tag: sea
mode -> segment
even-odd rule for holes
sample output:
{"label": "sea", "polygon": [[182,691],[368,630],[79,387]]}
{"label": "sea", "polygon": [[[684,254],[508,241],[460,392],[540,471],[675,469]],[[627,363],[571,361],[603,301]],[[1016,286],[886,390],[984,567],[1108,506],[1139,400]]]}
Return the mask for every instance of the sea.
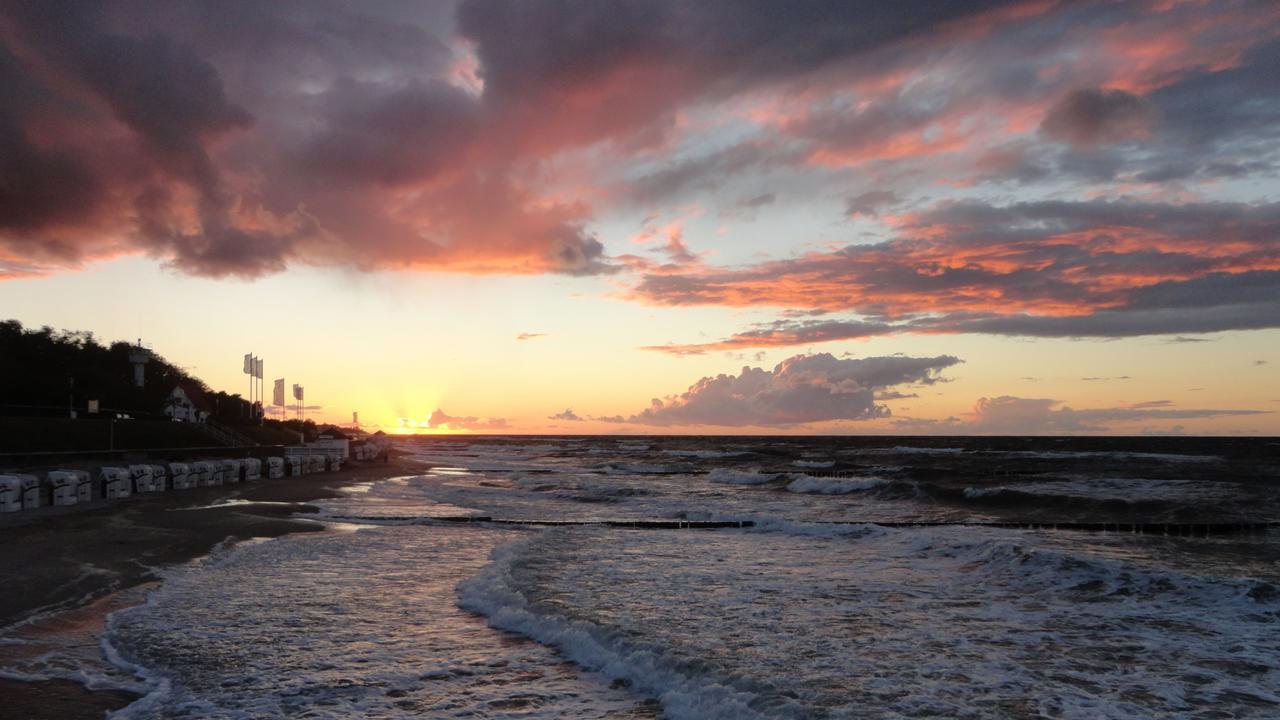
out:
{"label": "sea", "polygon": [[59,660],[91,685],[132,689],[142,697],[115,718],[1280,718],[1280,533],[1265,524],[1280,522],[1280,441],[1271,439],[1100,438],[436,437],[398,441],[399,453],[422,464],[415,474],[353,486],[345,498],[315,502],[324,532],[225,544],[205,559],[163,571],[163,580],[112,612],[95,652],[107,662]]}

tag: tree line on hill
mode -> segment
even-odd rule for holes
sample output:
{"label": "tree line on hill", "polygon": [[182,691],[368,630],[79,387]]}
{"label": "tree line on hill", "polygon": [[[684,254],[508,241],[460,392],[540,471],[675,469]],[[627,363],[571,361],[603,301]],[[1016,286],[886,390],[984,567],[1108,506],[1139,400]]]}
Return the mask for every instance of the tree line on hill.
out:
{"label": "tree line on hill", "polygon": [[[59,330],[45,326],[38,329],[25,328],[15,319],[0,322],[0,415],[68,416],[73,409],[79,417],[87,417],[89,400],[97,400],[101,415],[127,414],[136,418],[161,418],[173,389],[180,384],[201,394],[205,409],[217,420],[231,424],[246,423],[253,417],[250,403],[239,395],[212,390],[202,381],[153,351],[145,370],[145,385],[136,387],[129,357],[133,346],[126,342],[100,343],[92,332]],[[295,427],[290,429],[314,432],[314,422],[307,428],[292,420]]]}

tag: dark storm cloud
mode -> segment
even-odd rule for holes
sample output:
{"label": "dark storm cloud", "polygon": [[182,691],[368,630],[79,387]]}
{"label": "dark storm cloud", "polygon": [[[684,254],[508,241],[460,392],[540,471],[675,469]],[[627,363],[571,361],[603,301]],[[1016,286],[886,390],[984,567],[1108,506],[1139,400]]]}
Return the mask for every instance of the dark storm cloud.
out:
{"label": "dark storm cloud", "polygon": [[895,240],[734,269],[707,267],[686,274],[647,275],[634,289],[635,298],[655,304],[753,306],[854,311],[861,318],[816,320],[790,319],[751,329],[717,342],[647,348],[675,354],[804,344],[896,333],[973,333],[1043,337],[1118,337],[1187,334],[1280,327],[1280,204],[1200,203],[1168,204],[1124,200],[1082,202],[1044,201],[995,206],[977,202],[945,203],[902,221]]}
{"label": "dark storm cloud", "polygon": [[[6,99],[0,105],[0,229],[31,232],[49,224],[78,222],[89,216],[94,209],[99,183],[91,168],[78,154],[67,149],[43,147],[35,143],[27,129],[29,123],[38,122],[38,115],[48,98],[28,78],[28,68],[4,46],[0,43],[0,94]],[[66,260],[78,256],[75,246],[44,242],[40,248],[31,247],[29,251]]]}
{"label": "dark storm cloud", "polygon": [[739,202],[739,206],[750,209],[757,209],[766,205],[773,204],[776,200],[776,195],[773,193],[765,193],[749,198],[745,199]]}
{"label": "dark storm cloud", "polygon": [[416,83],[389,91],[377,85],[342,79],[321,100],[325,129],[310,139],[298,154],[301,170],[329,182],[371,183],[397,185],[434,177],[464,159],[477,134],[478,110],[476,100],[461,89],[443,82]]}
{"label": "dark storm cloud", "polygon": [[[664,203],[718,191],[738,178],[777,173],[721,194],[744,221],[763,203],[808,194],[781,175],[822,171],[823,192],[861,216],[920,205],[907,183],[1064,182],[1067,198],[1091,183],[1254,179],[1276,167],[1275,13],[1265,3],[1159,7],[1148,3],[767,2],[467,0],[460,3],[176,2],[0,0],[0,262],[9,276],[141,251],[191,274],[256,276],[294,263],[481,273],[605,274],[623,270],[591,228],[600,204]],[[1107,209],[1095,203],[960,203],[934,212],[949,234],[941,243],[909,223],[894,242],[752,268],[644,278],[638,296],[659,303],[775,304],[781,308],[847,310],[901,322],[925,314],[986,322],[991,297],[1031,315],[1120,312],[1139,299],[1126,273],[1152,283],[1191,281],[1211,273],[1275,269],[1266,223],[1235,206],[1188,202],[1140,225],[1168,243],[1114,232],[1160,206],[1122,201]],[[913,175],[904,168],[914,161],[933,168],[979,165],[962,178]],[[1215,255],[1187,238],[1222,231],[1232,239]],[[713,142],[703,143],[693,127],[712,127]],[[1093,286],[1079,280],[1092,273],[1109,279]]]}
{"label": "dark storm cloud", "polygon": [[1050,137],[1078,145],[1090,146],[1144,137],[1149,134],[1156,120],[1156,113],[1150,104],[1142,98],[1121,90],[1106,90],[1087,88],[1071,92],[1050,109],[1041,125],[1041,131]]}
{"label": "dark storm cloud", "polygon": [[740,86],[804,72],[989,9],[1016,3],[989,1],[959,3],[937,0],[910,3],[909,11],[877,2],[857,1],[802,0],[781,5],[767,0],[690,2],[683,0],[623,0],[603,4],[586,0],[549,0],[542,2],[508,2],[504,0],[468,0],[459,7],[458,20],[462,32],[477,43],[486,84],[495,99],[527,98],[563,87],[588,83],[639,63],[661,64],[676,62],[688,68],[698,85]]}
{"label": "dark storm cloud", "polygon": [[898,203],[900,200],[895,192],[882,190],[872,190],[850,198],[846,201],[846,213],[850,216],[875,216],[884,208]]}

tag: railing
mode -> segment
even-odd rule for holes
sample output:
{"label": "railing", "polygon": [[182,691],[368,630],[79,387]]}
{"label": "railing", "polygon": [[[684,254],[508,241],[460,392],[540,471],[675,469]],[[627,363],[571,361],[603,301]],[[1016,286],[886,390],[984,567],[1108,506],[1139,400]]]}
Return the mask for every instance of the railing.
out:
{"label": "railing", "polygon": [[205,423],[194,423],[205,433],[229,446],[236,447],[245,447],[258,445],[258,442],[225,425],[208,418]]}

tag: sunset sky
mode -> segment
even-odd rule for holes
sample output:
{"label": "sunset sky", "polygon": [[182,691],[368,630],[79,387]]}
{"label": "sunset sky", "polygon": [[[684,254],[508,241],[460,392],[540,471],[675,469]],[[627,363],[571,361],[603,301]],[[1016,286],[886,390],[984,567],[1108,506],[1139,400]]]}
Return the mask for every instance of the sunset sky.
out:
{"label": "sunset sky", "polygon": [[357,410],[367,429],[537,433],[1100,433],[1280,434],[1280,2],[1225,1],[1017,2],[711,2],[704,0],[456,2],[0,2],[0,318],[144,342],[218,389],[245,393],[242,354],[263,356],[267,378],[306,385],[310,417],[346,423]]}

